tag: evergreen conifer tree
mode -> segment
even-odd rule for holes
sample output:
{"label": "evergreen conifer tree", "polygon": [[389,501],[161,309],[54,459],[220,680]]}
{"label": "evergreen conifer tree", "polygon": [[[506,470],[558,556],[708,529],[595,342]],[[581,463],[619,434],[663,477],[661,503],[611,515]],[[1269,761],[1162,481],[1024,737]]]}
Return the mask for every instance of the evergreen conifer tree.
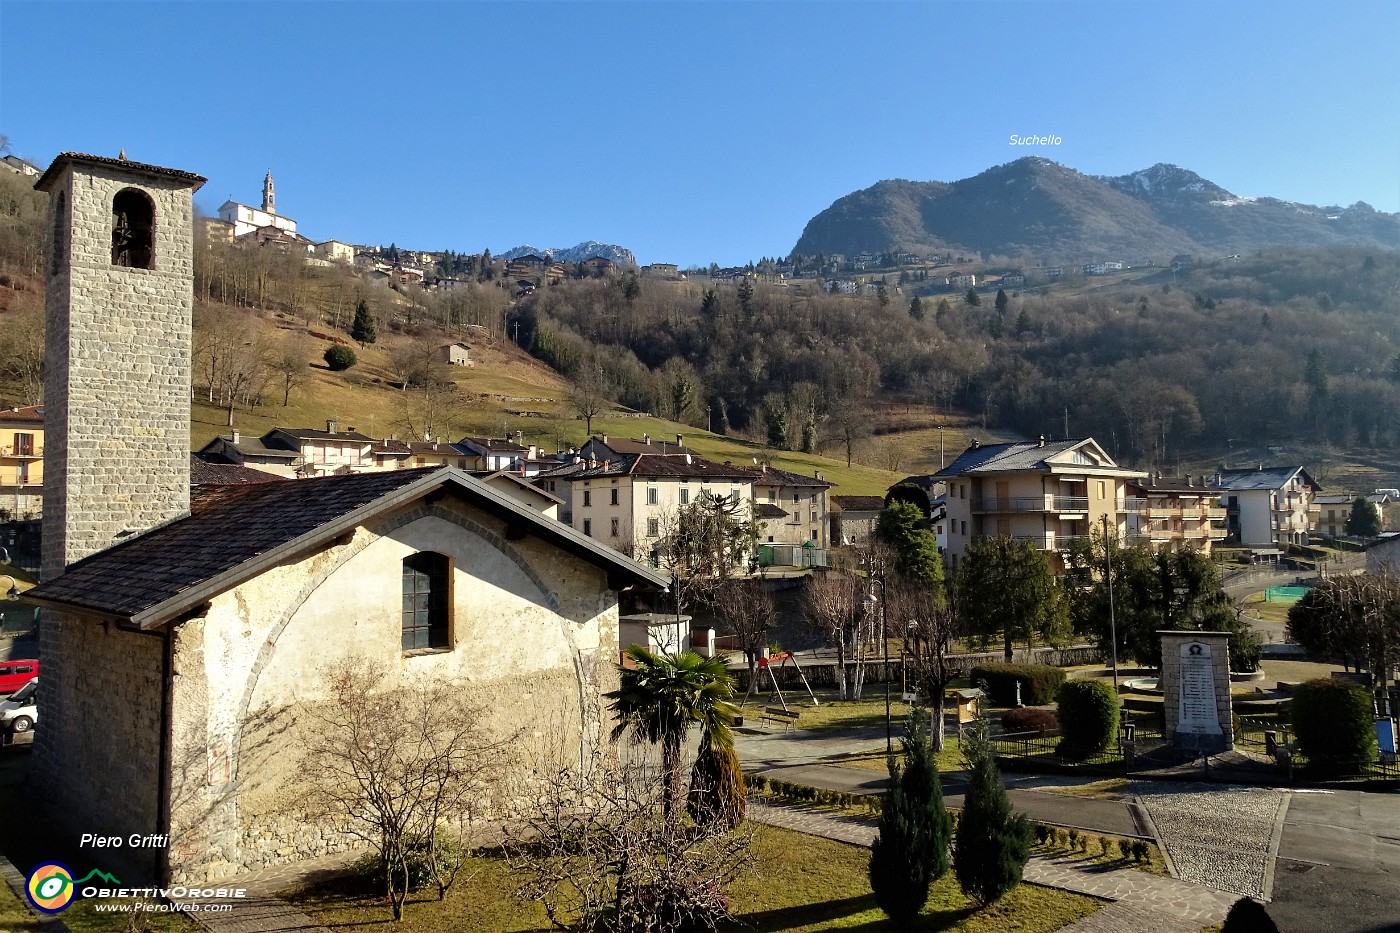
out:
{"label": "evergreen conifer tree", "polygon": [[361,299],[357,304],[352,324],[351,333],[352,338],[362,345],[374,343],[377,338],[375,322],[365,300]]}
{"label": "evergreen conifer tree", "polygon": [[964,743],[970,774],[970,781],[957,829],[953,865],[960,886],[965,894],[983,905],[995,902],[1021,882],[1023,867],[1029,858],[1032,830],[1025,816],[1012,812],[987,736],[987,726],[984,719],[971,729]]}
{"label": "evergreen conifer tree", "polygon": [[931,883],[947,873],[950,863],[951,819],[944,805],[940,779],[923,712],[918,710],[911,719],[902,742],[903,767],[899,769],[893,756],[889,761],[890,787],[881,812],[878,836],[873,844],[869,868],[870,881],[877,903],[886,914],[901,924],[907,924],[915,918],[926,903]]}

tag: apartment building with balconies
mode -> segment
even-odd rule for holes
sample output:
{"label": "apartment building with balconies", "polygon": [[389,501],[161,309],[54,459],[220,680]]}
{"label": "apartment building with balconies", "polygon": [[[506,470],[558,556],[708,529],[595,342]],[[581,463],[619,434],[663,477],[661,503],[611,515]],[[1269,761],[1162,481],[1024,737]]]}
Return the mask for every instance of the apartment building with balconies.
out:
{"label": "apartment building with balconies", "polygon": [[1119,541],[1128,533],[1127,484],[1146,478],[1146,473],[1121,467],[1091,438],[1047,442],[1043,437],[1037,441],[982,445],[976,443],[932,478],[946,482],[946,564],[949,572],[955,572],[969,544],[979,538],[1005,536],[1029,540],[1039,549],[1051,553],[1053,566],[1063,570],[1064,556],[1077,541],[1086,540],[1094,529],[1102,530],[1104,522]]}
{"label": "apartment building with balconies", "polygon": [[1226,536],[1226,513],[1219,503],[1218,491],[1209,488],[1206,476],[1169,477],[1157,471],[1149,474],[1146,480],[1127,484],[1125,506],[1128,544],[1145,545],[1155,552],[1176,552],[1190,548],[1208,554],[1213,544]]}
{"label": "apartment building with balconies", "polygon": [[42,512],[44,434],[44,410],[41,405],[0,409],[0,521],[38,519]]}
{"label": "apartment building with balconies", "polygon": [[1244,547],[1286,550],[1289,545],[1306,545],[1311,527],[1310,514],[1313,510],[1313,500],[1323,489],[1302,466],[1266,467],[1260,464],[1253,469],[1228,469],[1215,474],[1212,484],[1226,513],[1226,540]]}

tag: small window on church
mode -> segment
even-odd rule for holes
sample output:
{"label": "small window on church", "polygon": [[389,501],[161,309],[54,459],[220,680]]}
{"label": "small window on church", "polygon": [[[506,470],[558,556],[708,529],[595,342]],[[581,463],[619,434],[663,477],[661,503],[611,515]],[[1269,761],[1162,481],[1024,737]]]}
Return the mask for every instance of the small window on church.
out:
{"label": "small window on church", "polygon": [[402,578],[402,650],[409,651],[421,649],[449,647],[450,561],[446,555],[433,552],[419,552],[404,559]]}
{"label": "small window on church", "polygon": [[117,193],[113,202],[112,263],[123,267],[149,269],[153,267],[154,251],[154,205],[149,196],[135,189],[127,188]]}
{"label": "small window on church", "polygon": [[67,215],[66,192],[59,192],[54,204],[54,210],[51,247],[50,254],[51,258],[50,275],[57,275],[61,270],[66,259],[67,231]]}

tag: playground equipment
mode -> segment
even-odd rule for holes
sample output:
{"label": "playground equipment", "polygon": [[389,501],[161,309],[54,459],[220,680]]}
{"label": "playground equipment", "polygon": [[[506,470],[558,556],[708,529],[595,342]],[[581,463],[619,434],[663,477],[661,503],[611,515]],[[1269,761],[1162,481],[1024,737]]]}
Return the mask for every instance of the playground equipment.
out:
{"label": "playground equipment", "polygon": [[784,711],[789,710],[772,668],[775,663],[781,668],[791,661],[814,706],[820,706],[795,656],[788,652],[781,652],[770,657],[758,659],[758,674],[752,678],[744,699],[740,704],[741,710],[753,696],[762,673],[766,672],[771,680],[773,689]]}

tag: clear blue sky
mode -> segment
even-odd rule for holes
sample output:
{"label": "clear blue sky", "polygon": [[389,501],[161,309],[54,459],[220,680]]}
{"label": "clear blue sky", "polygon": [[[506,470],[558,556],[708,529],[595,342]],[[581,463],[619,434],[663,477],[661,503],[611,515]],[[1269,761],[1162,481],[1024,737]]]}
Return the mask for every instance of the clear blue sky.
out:
{"label": "clear blue sky", "polygon": [[[472,252],[527,244],[562,248],[590,238],[628,246],[644,262],[731,263],[789,252],[809,218],[843,195],[886,178],[952,181],[1032,153],[1092,174],[1124,174],[1162,161],[1180,164],[1238,194],[1400,211],[1400,2],[1329,3],[1261,2],[593,3],[31,3],[0,1],[0,127],[16,153],[43,167],[60,150],[117,155],[198,172],[210,178],[197,202],[210,213],[227,198],[257,204],[264,170],[275,173],[279,209],[311,237]],[[1010,135],[1054,134],[1060,146],[1012,147]]]}

